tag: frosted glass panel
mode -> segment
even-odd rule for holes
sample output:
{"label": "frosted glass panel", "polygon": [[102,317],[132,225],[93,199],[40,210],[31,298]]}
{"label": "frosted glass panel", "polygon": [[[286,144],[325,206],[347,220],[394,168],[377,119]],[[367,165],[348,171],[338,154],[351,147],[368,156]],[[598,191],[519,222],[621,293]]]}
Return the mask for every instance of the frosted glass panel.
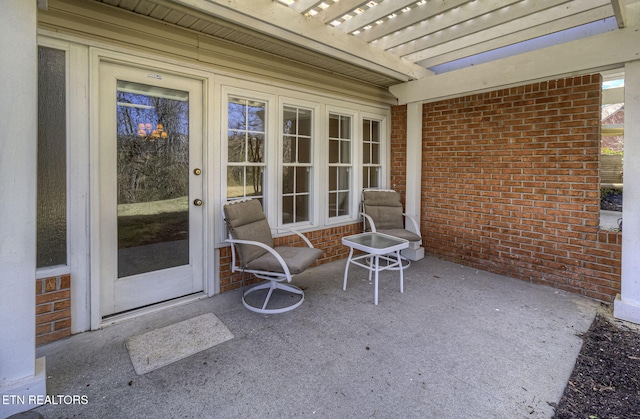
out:
{"label": "frosted glass panel", "polygon": [[50,48],[38,47],[38,136],[37,185],[37,268],[59,265],[67,263],[66,245],[67,241],[66,232],[67,227],[66,218],[66,84],[65,51]]}

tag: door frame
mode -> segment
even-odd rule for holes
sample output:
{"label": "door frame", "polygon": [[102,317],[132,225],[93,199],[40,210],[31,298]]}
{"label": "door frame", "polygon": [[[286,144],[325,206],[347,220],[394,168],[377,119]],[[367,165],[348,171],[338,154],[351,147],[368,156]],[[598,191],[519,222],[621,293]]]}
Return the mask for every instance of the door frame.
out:
{"label": "door frame", "polygon": [[[93,330],[128,319],[210,296],[219,291],[219,253],[214,251],[214,216],[220,212],[215,210],[215,195],[217,190],[214,170],[220,170],[214,159],[214,149],[219,148],[219,142],[213,140],[218,146],[211,146],[210,135],[215,115],[209,107],[211,103],[211,86],[213,86],[213,74],[173,64],[167,57],[146,58],[90,47],[89,56],[89,81],[91,102],[89,121],[90,128],[88,172],[90,179],[89,193],[90,275],[90,326]],[[100,263],[101,247],[100,226],[101,222],[100,211],[100,156],[99,152],[100,126],[99,96],[100,84],[100,67],[102,62],[107,62],[143,70],[194,79],[202,82],[202,106],[197,110],[202,112],[202,147],[203,161],[202,168],[205,175],[202,180],[204,205],[202,227],[204,233],[203,242],[203,292],[138,309],[104,319],[101,316],[101,296]]]}

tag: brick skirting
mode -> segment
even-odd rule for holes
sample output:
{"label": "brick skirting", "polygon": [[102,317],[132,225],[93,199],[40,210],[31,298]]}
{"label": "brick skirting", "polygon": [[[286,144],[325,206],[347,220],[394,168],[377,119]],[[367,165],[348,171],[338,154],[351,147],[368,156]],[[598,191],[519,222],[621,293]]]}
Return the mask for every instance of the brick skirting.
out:
{"label": "brick skirting", "polygon": [[39,345],[51,342],[71,335],[71,323],[70,274],[55,276],[36,280],[36,344]]}

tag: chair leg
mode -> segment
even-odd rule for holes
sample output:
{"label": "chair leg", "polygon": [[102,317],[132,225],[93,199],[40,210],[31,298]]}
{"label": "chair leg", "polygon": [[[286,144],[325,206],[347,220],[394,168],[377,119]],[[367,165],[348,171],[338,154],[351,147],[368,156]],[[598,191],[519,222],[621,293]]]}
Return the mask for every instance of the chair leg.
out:
{"label": "chair leg", "polygon": [[275,285],[275,289],[279,289],[287,291],[294,294],[303,295],[303,291],[299,288],[295,286],[281,283],[276,283]]}
{"label": "chair leg", "polygon": [[[242,298],[243,305],[249,310],[255,312],[265,314],[276,314],[286,312],[294,309],[301,305],[304,300],[304,292],[299,288],[295,286],[287,284],[283,284],[277,281],[270,281],[256,285],[245,291]],[[275,289],[279,289],[293,294],[300,295],[300,299],[292,304],[281,308],[269,309],[267,307],[272,294]],[[261,307],[253,306],[246,301],[246,296],[253,292],[260,290],[264,290],[268,289],[267,295]]]}
{"label": "chair leg", "polygon": [[268,303],[276,284],[273,282],[271,282],[270,285],[268,293],[263,305],[262,310],[266,310],[266,307]]}

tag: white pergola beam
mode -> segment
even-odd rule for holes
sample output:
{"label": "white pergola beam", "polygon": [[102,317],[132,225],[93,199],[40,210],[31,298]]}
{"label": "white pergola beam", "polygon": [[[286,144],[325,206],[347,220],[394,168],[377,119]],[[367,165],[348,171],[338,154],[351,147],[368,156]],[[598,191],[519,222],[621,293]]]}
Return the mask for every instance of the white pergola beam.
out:
{"label": "white pergola beam", "polygon": [[[506,27],[498,26],[478,34],[474,34],[435,46],[404,57],[427,68],[459,59],[476,55],[482,53],[547,35],[610,17],[610,6],[603,6],[585,12],[571,15],[563,19],[548,21],[535,26],[527,25],[523,21],[521,26],[528,28],[518,31],[511,31],[508,27],[519,25],[520,21],[509,22]],[[537,20],[538,15],[529,16]],[[560,10],[567,10],[561,6]]]}
{"label": "white pergola beam", "polygon": [[[475,32],[494,25],[499,21],[506,18],[500,13],[493,14],[506,7],[509,7],[509,17],[513,14],[513,9],[518,7],[522,8],[520,0],[492,0],[488,1],[478,1],[461,6],[459,9],[447,12],[446,18],[440,18],[436,17],[421,22],[409,28],[388,35],[376,41],[376,45],[384,49],[389,49],[405,43],[409,43],[413,44],[422,40],[426,36],[437,32],[446,30],[450,33],[460,33],[465,34],[470,30]],[[564,0],[552,0],[555,1],[566,1]]]}
{"label": "white pergola beam", "polygon": [[[404,54],[418,51],[433,44],[430,38],[439,31],[443,32],[444,41],[450,40],[477,33],[508,22],[517,20],[530,15],[541,12],[551,7],[557,6],[567,2],[567,0],[553,0],[531,4],[527,2],[515,2],[511,0],[499,0],[490,4],[478,1],[460,8],[456,15],[456,21],[452,23],[451,19],[437,19],[423,22],[415,26],[413,30],[406,30],[378,41],[376,45],[387,50],[402,44],[408,43],[404,48]],[[507,7],[509,10],[500,10]],[[607,0],[595,0],[607,2]],[[407,43],[412,40],[416,41]]]}
{"label": "white pergola beam", "polygon": [[617,24],[620,29],[624,28],[626,25],[626,6],[623,0],[611,0],[611,4],[613,8]]}
{"label": "white pergola beam", "polygon": [[[456,8],[470,2],[472,0],[444,0],[435,4],[429,2],[419,6],[412,7],[413,11],[409,13],[405,13],[392,20],[384,22],[382,25],[377,25],[368,30],[360,33],[358,37],[368,42],[375,40],[404,29],[414,25],[418,26],[420,22],[430,19],[440,14]],[[374,21],[367,18],[362,18],[368,20],[367,24]],[[361,25],[350,30],[350,32],[361,27]]]}
{"label": "white pergola beam", "polygon": [[371,45],[355,37],[315,20],[308,18],[296,11],[269,0],[173,0],[173,2],[257,31],[322,54],[373,70],[385,75],[401,80],[419,79],[431,73],[428,70],[409,61]]}
{"label": "white pergola beam", "polygon": [[[342,23],[339,28],[345,32],[350,33],[358,29],[375,22],[378,20],[397,12],[408,6],[414,7],[418,7],[415,0],[398,0],[396,1],[385,1],[372,8],[368,9],[365,13],[358,14],[349,20]],[[401,19],[410,15],[401,14],[395,19]],[[390,24],[394,22],[386,22],[386,24]]]}
{"label": "white pergola beam", "polygon": [[[583,14],[581,19],[571,20],[566,18],[599,8],[599,13],[594,14],[591,21],[598,20],[612,15],[609,0],[584,0],[567,4],[561,0],[551,7],[540,10],[536,9],[534,13],[528,13],[528,11],[515,11],[509,20],[504,19],[496,21],[487,18],[482,25],[461,25],[458,31],[444,31],[432,34],[428,38],[416,41],[408,45],[391,49],[389,51],[415,62],[474,45],[483,45],[487,42],[500,38],[514,38],[514,43],[534,38],[588,22]],[[486,51],[497,47],[489,44],[482,48]],[[542,27],[555,28],[550,31],[545,31]],[[530,29],[537,26],[537,30]],[[500,46],[510,45],[504,43]]]}
{"label": "white pergola beam", "polygon": [[340,2],[334,3],[314,17],[320,20],[324,23],[327,24],[338,18],[339,18],[359,7],[360,7],[368,2],[365,0],[341,0]]}
{"label": "white pergola beam", "polygon": [[297,0],[292,5],[288,6],[299,13],[304,13],[311,9],[322,2],[322,0]]}
{"label": "white pergola beam", "polygon": [[637,60],[640,55],[640,44],[637,36],[640,26],[636,22],[635,26],[582,39],[479,65],[424,78],[390,87],[390,91],[398,98],[400,104],[415,102],[427,102],[514,86],[529,82],[576,74],[582,74],[590,69],[597,70]]}

